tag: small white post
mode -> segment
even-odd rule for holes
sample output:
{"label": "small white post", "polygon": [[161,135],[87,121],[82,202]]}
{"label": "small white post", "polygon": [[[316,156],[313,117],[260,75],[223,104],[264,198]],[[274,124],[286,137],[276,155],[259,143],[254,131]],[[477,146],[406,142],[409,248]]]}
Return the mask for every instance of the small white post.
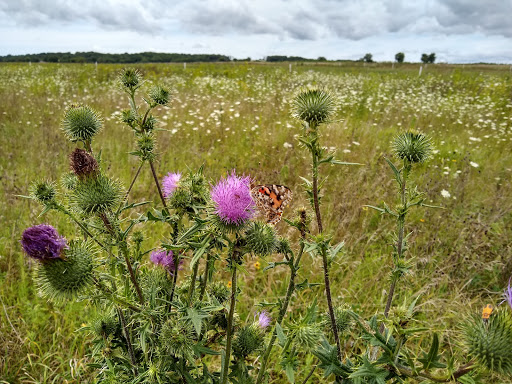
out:
{"label": "small white post", "polygon": [[292,70],[292,65],[290,62],[289,67],[289,71],[291,74]]}
{"label": "small white post", "polygon": [[392,64],[392,69],[394,69],[394,61]]}
{"label": "small white post", "polygon": [[418,76],[421,76],[423,68],[424,67],[420,65],[419,74]]}
{"label": "small white post", "polygon": [[184,62],[183,65],[183,69],[187,70],[186,69],[186,62]]}
{"label": "small white post", "polygon": [[95,69],[97,72],[98,68],[98,63],[96,60],[95,65]]}
{"label": "small white post", "polygon": [[30,67],[32,63],[30,62],[32,61],[29,61],[29,65]]}

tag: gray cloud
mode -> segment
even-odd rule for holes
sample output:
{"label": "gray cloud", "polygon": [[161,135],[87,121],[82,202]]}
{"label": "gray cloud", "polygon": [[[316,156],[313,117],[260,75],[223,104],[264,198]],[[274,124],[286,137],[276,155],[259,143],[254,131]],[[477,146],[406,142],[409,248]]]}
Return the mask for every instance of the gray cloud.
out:
{"label": "gray cloud", "polygon": [[355,41],[374,36],[380,36],[387,33],[461,35],[479,33],[485,36],[495,35],[512,37],[512,24],[509,19],[512,14],[512,1],[508,0],[295,0],[195,0],[158,1],[154,0],[92,0],[79,3],[69,0],[3,0],[0,4],[0,18],[26,26],[91,24],[102,29],[131,31],[146,34],[167,34],[170,27],[195,34],[220,36],[227,35],[272,35],[279,39],[306,40],[320,40],[328,38],[341,38]]}

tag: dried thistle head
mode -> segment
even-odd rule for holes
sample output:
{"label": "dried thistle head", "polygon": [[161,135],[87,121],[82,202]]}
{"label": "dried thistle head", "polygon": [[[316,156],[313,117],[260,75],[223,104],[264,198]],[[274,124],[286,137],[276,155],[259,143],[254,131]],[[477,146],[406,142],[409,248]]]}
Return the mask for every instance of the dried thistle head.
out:
{"label": "dried thistle head", "polygon": [[97,160],[88,152],[85,149],[76,148],[69,156],[70,163],[70,167],[74,174],[80,178],[82,178],[96,175],[98,171],[99,167]]}

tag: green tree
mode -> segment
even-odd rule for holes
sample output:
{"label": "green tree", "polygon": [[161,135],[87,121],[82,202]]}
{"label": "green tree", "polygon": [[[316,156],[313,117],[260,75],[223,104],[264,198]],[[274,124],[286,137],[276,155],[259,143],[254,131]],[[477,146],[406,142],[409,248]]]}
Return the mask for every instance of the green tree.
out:
{"label": "green tree", "polygon": [[425,53],[423,53],[421,57],[421,61],[426,64],[427,63],[429,62],[429,55]]}
{"label": "green tree", "polygon": [[373,57],[371,53],[366,53],[363,58],[363,61],[368,63],[372,63],[373,61]]}
{"label": "green tree", "polygon": [[395,56],[395,61],[399,63],[403,63],[404,62],[405,54],[402,52],[398,52]]}
{"label": "green tree", "polygon": [[432,53],[428,55],[428,63],[433,63],[431,64],[435,63],[436,58],[436,54],[434,53]]}

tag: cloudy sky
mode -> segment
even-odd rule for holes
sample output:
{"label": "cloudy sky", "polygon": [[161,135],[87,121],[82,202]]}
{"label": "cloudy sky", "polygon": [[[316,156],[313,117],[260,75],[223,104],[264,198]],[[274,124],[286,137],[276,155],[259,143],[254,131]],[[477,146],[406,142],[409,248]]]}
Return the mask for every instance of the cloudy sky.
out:
{"label": "cloudy sky", "polygon": [[329,59],[359,59],[366,53],[372,53],[376,61],[392,61],[396,52],[403,51],[407,61],[419,61],[422,52],[435,52],[440,62],[489,62],[512,63],[512,0],[179,0],[0,0],[0,55],[51,52],[93,51],[111,53],[152,51],[174,53],[217,53],[235,57],[259,59],[269,55],[294,55],[312,58],[323,56]]}

